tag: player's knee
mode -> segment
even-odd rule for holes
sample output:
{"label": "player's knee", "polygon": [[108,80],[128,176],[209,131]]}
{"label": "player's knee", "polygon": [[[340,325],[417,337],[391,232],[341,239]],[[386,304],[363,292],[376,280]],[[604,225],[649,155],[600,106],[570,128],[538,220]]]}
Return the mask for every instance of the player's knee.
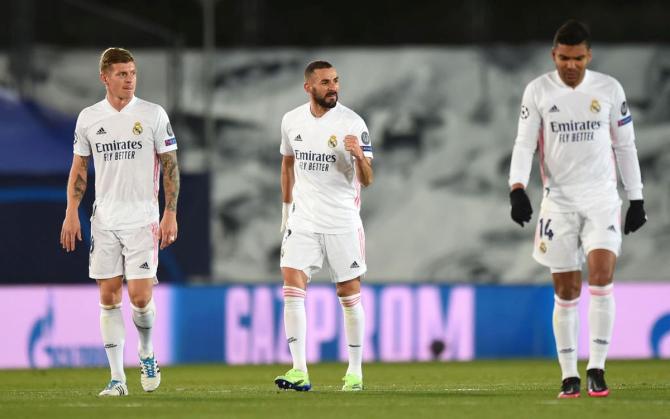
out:
{"label": "player's knee", "polygon": [[564,300],[573,300],[579,297],[581,292],[581,283],[575,283],[572,282],[560,284],[555,287],[555,292],[558,297]]}
{"label": "player's knee", "polygon": [[604,286],[610,284],[612,281],[613,275],[613,271],[609,269],[599,269],[589,272],[589,285]]}
{"label": "player's knee", "polygon": [[281,268],[285,287],[286,286],[294,287],[302,289],[306,289],[307,280],[307,276],[303,271],[291,268],[285,267]]}
{"label": "player's knee", "polygon": [[142,308],[146,307],[149,303],[151,299],[151,295],[133,295],[135,296],[130,296],[131,304],[136,307],[141,309]]}
{"label": "player's knee", "polygon": [[356,278],[348,281],[342,282],[336,284],[336,292],[338,297],[345,297],[353,295],[360,293],[360,278]]}

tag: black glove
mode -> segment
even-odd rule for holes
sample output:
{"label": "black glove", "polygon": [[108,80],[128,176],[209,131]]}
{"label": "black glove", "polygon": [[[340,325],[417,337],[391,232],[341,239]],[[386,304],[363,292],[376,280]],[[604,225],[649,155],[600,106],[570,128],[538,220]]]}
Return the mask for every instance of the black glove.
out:
{"label": "black glove", "polygon": [[523,188],[518,188],[510,191],[511,214],[511,218],[522,227],[524,226],[524,222],[530,222],[533,211],[528,196]]}
{"label": "black glove", "polygon": [[624,228],[624,232],[626,235],[636,231],[646,223],[647,219],[646,213],[643,206],[644,202],[643,200],[631,200],[626,216]]}

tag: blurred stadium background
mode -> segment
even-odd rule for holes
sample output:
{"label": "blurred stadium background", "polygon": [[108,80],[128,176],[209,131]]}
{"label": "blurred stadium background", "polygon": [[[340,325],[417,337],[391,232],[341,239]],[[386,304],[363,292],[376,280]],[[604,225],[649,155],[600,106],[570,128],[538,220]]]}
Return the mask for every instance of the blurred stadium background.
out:
{"label": "blurred stadium background", "polygon": [[[486,358],[554,357],[555,351],[551,328],[552,292],[549,273],[531,260],[532,228],[519,229],[509,218],[507,175],[522,91],[528,81],[553,68],[549,53],[553,33],[566,18],[575,17],[590,23],[595,41],[592,68],[612,75],[623,83],[634,118],[650,223],[637,233],[626,238],[616,274],[617,318],[612,358],[670,358],[670,272],[667,266],[670,226],[670,33],[667,28],[670,6],[664,1],[630,2],[618,1],[498,2],[488,1],[338,2],[332,5],[302,1],[286,3],[267,0],[58,1],[12,0],[0,16],[0,212],[2,274],[0,278],[0,368],[107,365],[98,330],[97,288],[87,276],[87,239],[74,254],[65,254],[57,244],[64,212],[74,124],[78,111],[104,97],[96,66],[100,52],[109,45],[127,47],[135,54],[139,72],[137,95],[166,107],[177,137],[183,178],[179,205],[180,241],[160,254],[156,347],[162,364],[213,362],[240,364],[289,362],[283,335],[278,257],[280,244],[279,125],[282,114],[307,100],[302,89],[302,69],[312,59],[326,59],[336,65],[341,78],[340,100],[363,116],[370,128],[375,150],[375,184],[364,192],[362,214],[366,228],[368,265],[364,298],[368,322],[367,361],[466,360]],[[323,280],[310,287],[308,298],[309,362],[346,359],[340,311],[332,286]],[[94,191],[91,182],[80,212],[85,235]],[[127,361],[135,364],[135,332],[128,326]],[[530,194],[537,209],[540,183],[535,166]],[[582,305],[582,325],[586,323],[587,292]],[[584,332],[579,346],[583,358],[587,347]]]}

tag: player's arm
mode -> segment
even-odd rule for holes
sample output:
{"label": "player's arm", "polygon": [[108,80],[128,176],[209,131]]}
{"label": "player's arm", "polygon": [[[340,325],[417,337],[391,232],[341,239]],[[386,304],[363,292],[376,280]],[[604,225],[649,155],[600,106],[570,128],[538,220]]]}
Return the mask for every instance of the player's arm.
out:
{"label": "player's arm", "polygon": [[178,227],[176,218],[178,198],[180,189],[180,178],[176,150],[159,154],[163,176],[163,182],[165,201],[165,206],[163,216],[160,223],[159,237],[161,241],[160,245],[160,249],[164,249],[176,241],[178,233]]}
{"label": "player's arm", "polygon": [[60,242],[62,247],[68,252],[75,250],[76,240],[82,241],[80,221],[78,214],[78,208],[85,193],[87,186],[87,177],[89,156],[83,156],[75,154],[72,162],[67,185],[67,202],[66,213],[60,236]]}
{"label": "player's arm", "polygon": [[349,151],[355,159],[356,174],[359,181],[364,187],[371,185],[373,181],[372,159],[365,156],[363,150],[360,145],[358,137],[351,135],[347,135],[345,138],[345,150]]}
{"label": "player's arm", "polygon": [[623,186],[630,203],[626,216],[624,228],[624,234],[637,231],[647,220],[642,191],[643,187],[640,168],[636,146],[632,118],[626,102],[625,94],[621,85],[617,83],[610,118],[610,130],[612,137],[612,145]]}
{"label": "player's arm", "polygon": [[280,233],[285,230],[292,201],[292,191],[295,180],[294,173],[294,169],[295,157],[291,155],[283,155],[282,160],[280,178],[282,198],[282,221],[280,227]]}
{"label": "player's arm", "polygon": [[530,84],[524,92],[518,125],[518,130],[513,149],[510,167],[509,184],[510,188],[511,218],[523,227],[525,222],[529,222],[532,216],[532,207],[525,191],[531,173],[533,156],[537,148],[537,142],[541,127],[541,116],[535,104],[534,89]]}

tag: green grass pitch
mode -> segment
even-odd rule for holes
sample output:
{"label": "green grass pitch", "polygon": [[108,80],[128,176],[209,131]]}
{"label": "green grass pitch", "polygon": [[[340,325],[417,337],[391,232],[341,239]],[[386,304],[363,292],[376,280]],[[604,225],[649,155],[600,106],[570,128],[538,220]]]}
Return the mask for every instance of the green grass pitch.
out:
{"label": "green grass pitch", "polygon": [[[364,366],[366,391],[358,393],[339,392],[346,366],[339,364],[320,364],[309,367],[313,390],[305,393],[280,391],[274,388],[273,379],[289,367],[283,366],[247,366],[199,365],[167,366],[162,370],[163,382],[155,393],[144,393],[139,385],[139,368],[127,368],[129,397],[100,399],[97,394],[107,382],[108,371],[101,369],[0,370],[0,418],[94,418],[144,419],[163,418],[306,418],[322,419],[377,418],[384,419],[407,418],[580,418],[670,418],[670,360],[638,361],[612,361],[608,362],[607,377],[611,392],[610,398],[590,399],[583,390],[581,399],[557,400],[561,376],[557,362],[552,360],[511,360],[452,363],[369,364]],[[586,365],[580,364],[580,371],[584,371]]]}

